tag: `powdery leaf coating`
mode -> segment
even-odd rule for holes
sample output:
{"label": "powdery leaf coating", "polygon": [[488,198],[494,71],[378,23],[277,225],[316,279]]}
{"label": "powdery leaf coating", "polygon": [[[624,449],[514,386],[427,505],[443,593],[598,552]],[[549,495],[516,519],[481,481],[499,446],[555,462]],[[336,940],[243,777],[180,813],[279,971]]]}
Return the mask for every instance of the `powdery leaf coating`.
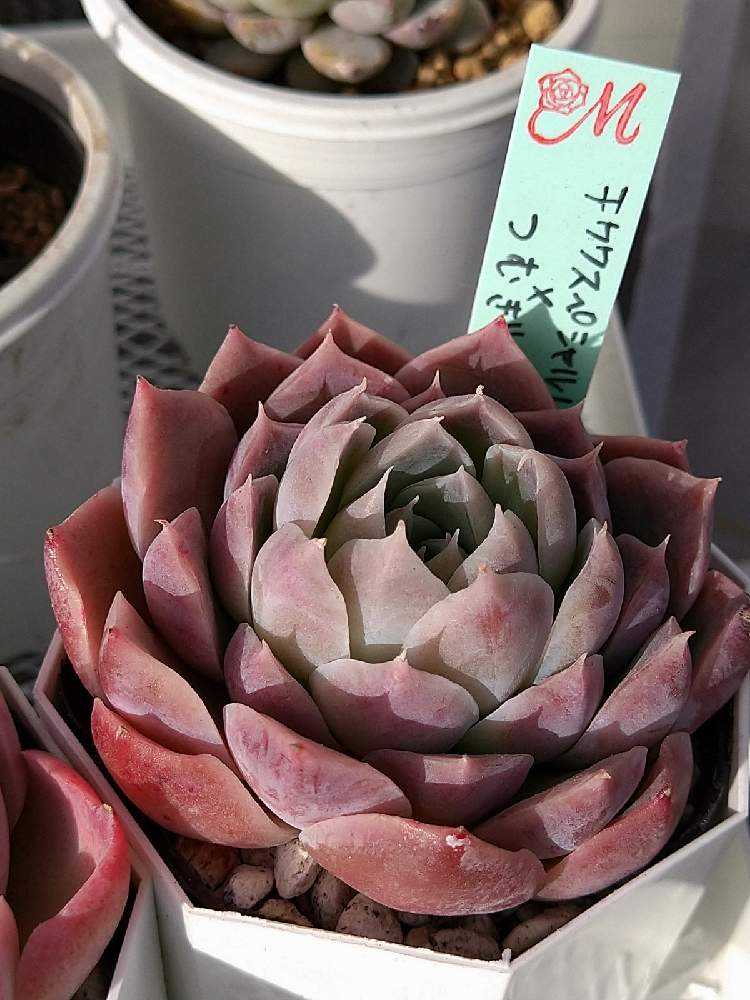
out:
{"label": "powdery leaf coating", "polygon": [[[118,592],[113,600],[104,624],[102,639],[103,645],[110,630],[116,629],[132,643],[153,657],[181,672],[184,667],[174,653],[159,637],[124,596],[122,592]],[[99,656],[101,660],[101,646]]]}
{"label": "powdery leaf coating", "polygon": [[273,420],[268,417],[262,404],[259,404],[257,417],[241,439],[229,466],[224,486],[224,500],[245,483],[249,476],[260,478],[271,475],[275,476],[277,480],[281,479],[291,450],[304,425]]}
{"label": "powdery leaf coating", "polygon": [[480,840],[461,827],[435,826],[404,818],[382,815],[349,815],[322,822],[301,831],[300,841],[324,868],[369,897],[394,909],[414,912],[457,916],[494,912],[523,903],[534,895],[544,876],[542,865],[530,851],[506,852]]}
{"label": "powdery leaf coating", "polygon": [[304,39],[301,45],[305,58],[319,73],[338,82],[356,84],[374,77],[386,67],[390,59],[391,46],[379,35],[365,35],[346,30],[331,22],[325,22],[318,29]]}
{"label": "powdery leaf coating", "polygon": [[426,518],[414,513],[414,508],[418,501],[414,498],[404,506],[394,508],[387,512],[385,518],[386,532],[390,535],[396,530],[400,522],[403,522],[409,542],[413,548],[438,538],[441,533],[437,525]]}
{"label": "powdery leaf coating", "polygon": [[454,572],[448,581],[448,588],[452,593],[464,588],[476,579],[484,565],[496,573],[538,573],[538,566],[534,544],[528,531],[521,520],[511,511],[504,511],[496,504],[492,526],[484,539]]}
{"label": "powdery leaf coating", "polygon": [[287,524],[273,534],[257,555],[252,573],[251,593],[255,630],[294,676],[303,681],[318,664],[349,655],[349,626],[344,598],[332,579],[325,564],[323,540],[309,540],[297,525]]}
{"label": "powdery leaf coating", "polygon": [[244,485],[231,494],[219,510],[210,533],[208,554],[212,580],[223,606],[236,621],[251,621],[250,582],[254,560],[261,545],[265,542],[272,530],[273,510],[278,484],[273,475],[255,479],[250,475]]}
{"label": "powdery leaf coating", "polygon": [[464,0],[418,0],[417,5],[412,14],[386,33],[386,37],[398,45],[411,49],[422,50],[438,44],[453,34],[460,24],[464,11]]}
{"label": "powdery leaf coating", "polygon": [[4,699],[0,693],[0,800],[3,804],[7,830],[13,829],[21,813],[26,793],[27,784],[26,769],[23,761],[20,743],[14,723]]}
{"label": "powdery leaf coating", "polygon": [[236,631],[225,652],[224,665],[224,676],[231,700],[248,706],[279,721],[301,735],[331,747],[335,742],[317,706],[306,689],[291,676],[272,652],[265,641],[261,641],[249,625],[241,624]]}
{"label": "powdery leaf coating", "polygon": [[536,897],[543,900],[565,900],[599,891],[633,874],[648,865],[664,847],[673,833],[685,808],[693,774],[692,746],[688,734],[681,732],[671,734],[663,742],[657,759],[646,778],[642,793],[623,814],[547,871],[544,882]]}
{"label": "powdery leaf coating", "polygon": [[669,600],[669,577],[665,560],[668,538],[657,546],[650,546],[631,535],[623,534],[615,539],[622,559],[624,574],[624,592],[621,612],[614,629],[602,651],[607,671],[613,673],[622,669],[660,625],[665,616]]}
{"label": "powdery leaf coating", "polygon": [[481,386],[473,393],[427,402],[415,409],[408,421],[442,417],[442,426],[461,443],[470,455],[478,471],[482,469],[486,452],[494,444],[505,443],[528,448],[532,447],[531,439],[522,424],[508,409],[486,394]]}
{"label": "powdery leaf coating", "polygon": [[606,435],[593,438],[597,444],[601,444],[600,458],[604,464],[619,458],[630,457],[654,460],[669,465],[686,472],[691,472],[686,449],[687,443],[685,439],[678,441],[671,441],[635,435],[629,436]]}
{"label": "powdery leaf coating", "polygon": [[391,340],[353,319],[339,305],[334,305],[331,313],[318,329],[294,352],[299,358],[308,358],[330,334],[337,346],[345,353],[392,376],[412,358],[409,352]]}
{"label": "powdery leaf coating", "polygon": [[447,597],[429,610],[413,627],[404,641],[404,647],[410,664],[416,668],[445,676],[467,689],[483,714],[492,711],[502,702],[530,682],[536,671],[552,621],[554,599],[551,589],[540,577],[522,573],[498,575],[486,570],[467,588]]}
{"label": "powdery leaf coating", "polygon": [[565,409],[549,409],[519,412],[515,414],[517,418],[531,436],[535,449],[553,456],[564,458],[576,458],[584,456],[594,448],[595,442],[585,429],[582,420],[583,402]]}
{"label": "powdery leaf coating", "polygon": [[397,380],[381,371],[343,353],[337,346],[332,335],[328,335],[314,352],[270,394],[265,404],[266,411],[273,419],[300,422],[306,422],[326,403],[339,394],[360,384],[363,378],[367,380],[367,392],[399,403],[407,399],[409,394]]}
{"label": "powdery leaf coating", "polygon": [[358,499],[353,501],[337,513],[326,529],[326,549],[329,559],[344,543],[355,539],[386,538],[385,497],[390,470],[386,470],[379,482]]}
{"label": "powdery leaf coating", "polygon": [[97,673],[98,652],[102,637],[104,623],[115,595],[121,590],[139,610],[145,609],[141,578],[141,564],[130,542],[119,488],[113,484],[94,494],[59,525],[47,531],[44,547],[45,572],[53,610],[67,655],[81,681],[93,697],[102,694]]}
{"label": "powdery leaf coating", "polygon": [[129,415],[123,446],[122,477],[122,494],[126,520],[134,548],[142,559],[158,532],[158,520],[173,520],[189,507],[197,508],[208,530],[221,501],[224,480],[230,460],[237,446],[237,435],[226,409],[209,396],[198,391],[158,389],[139,376]]}
{"label": "powdery leaf coating", "polygon": [[442,389],[447,396],[461,395],[474,392],[481,384],[486,393],[512,411],[554,409],[554,403],[543,380],[510,335],[506,322],[501,316],[477,332],[462,336],[429,350],[411,361],[397,373],[397,377],[413,396],[426,390],[439,370]]}
{"label": "powdery leaf coating", "polygon": [[346,748],[360,756],[377,749],[392,748],[425,752],[438,752],[450,749],[479,716],[477,705],[465,689],[442,677],[411,668],[404,655],[386,663],[366,663],[357,660],[343,659],[322,665],[310,676],[310,684],[316,701],[336,736]]}
{"label": "powdery leaf coating", "polygon": [[375,436],[375,430],[364,422],[365,417],[356,420],[320,427],[307,426],[297,439],[291,451],[286,469],[282,477],[275,506],[274,521],[277,528],[289,522],[295,522],[309,538],[316,533],[319,527],[323,530],[337,508],[344,483],[367,452]]}
{"label": "powdery leaf coating", "polygon": [[459,528],[451,535],[447,535],[443,541],[434,543],[438,549],[435,555],[427,559],[425,564],[436,577],[447,584],[454,574],[465,561],[466,554],[459,545]]}
{"label": "powdery leaf coating", "polygon": [[[561,767],[579,767],[586,766],[605,756],[636,746],[652,747],[661,741],[672,728],[680,713],[688,695],[692,673],[692,663],[688,642],[692,632],[682,632],[665,641],[657,634],[602,706],[576,744],[560,760]],[[662,626],[671,632],[673,619]]]}
{"label": "powdery leaf coating", "polygon": [[232,763],[218,729],[203,701],[185,678],[131,641],[125,634],[113,628],[103,638],[99,668],[101,684],[108,704],[144,735],[170,749],[185,754],[213,754],[226,763]]}
{"label": "powdery leaf coating", "polygon": [[329,426],[365,418],[368,424],[376,430],[376,442],[389,434],[407,419],[408,414],[404,407],[390,399],[367,392],[368,383],[365,377],[357,385],[335,397],[321,407],[307,422],[306,429],[311,432]]}
{"label": "powdery leaf coating", "polygon": [[225,707],[224,716],[227,742],[243,777],[261,800],[281,818],[299,828],[342,814],[357,812],[380,812],[410,815],[410,806],[403,794],[388,778],[366,764],[300,736],[282,724],[243,705],[231,704]]}
{"label": "powdery leaf coating", "polygon": [[190,508],[170,522],[164,522],[160,533],[150,545],[143,562],[143,583],[149,610],[154,622],[173,648],[187,664],[209,677],[220,679],[223,648],[222,639],[223,623],[219,620],[208,573],[206,538],[198,509]]}
{"label": "powdery leaf coating", "polygon": [[[349,31],[364,34],[380,34],[410,14],[414,7],[415,0],[336,0],[330,9],[330,16],[335,23]],[[399,368],[409,360],[410,356],[406,355],[398,366]],[[377,366],[387,370],[383,364]]]}
{"label": "powdery leaf coating", "polygon": [[404,409],[409,413],[413,413],[422,406],[440,400],[447,398],[442,389],[440,381],[440,374],[438,370],[429,386],[422,392],[417,394],[402,404]]}
{"label": "powdery leaf coating", "polygon": [[646,747],[636,747],[601,761],[595,766],[528,798],[523,799],[476,827],[475,832],[480,838],[508,850],[530,849],[540,859],[556,858],[570,853],[605,827],[632,796],[643,776],[647,752]]}
{"label": "powdery leaf coating", "polygon": [[20,956],[20,947],[17,928],[13,914],[4,897],[0,893],[0,1000],[14,1000],[15,994],[15,980],[17,967]]}
{"label": "powdery leaf coating", "polygon": [[509,801],[522,785],[534,761],[530,754],[504,755],[429,755],[397,750],[383,749],[371,753],[364,759],[381,772],[387,774],[404,792],[411,803],[414,817],[425,822],[441,825],[466,826],[472,825],[494,810],[500,808]]}
{"label": "powdery leaf coating", "polygon": [[227,13],[224,19],[227,29],[236,40],[250,51],[262,54],[274,54],[285,53],[297,47],[301,39],[313,29],[315,21],[311,18],[278,18],[251,10],[245,13]]}
{"label": "powdery leaf coating", "polygon": [[207,370],[199,391],[210,395],[228,410],[239,434],[243,434],[255,419],[259,404],[302,363],[299,359],[275,348],[252,340],[245,335],[239,327],[232,325]]}
{"label": "powdery leaf coating", "polygon": [[571,489],[576,510],[578,527],[582,528],[592,517],[601,523],[609,523],[611,519],[604,469],[599,457],[599,446],[582,456],[574,458],[553,457],[553,460],[563,472]]}
{"label": "powdery leaf coating", "polygon": [[15,831],[7,900],[17,923],[21,952],[16,973],[16,998],[27,1000],[51,1000],[72,995],[95,966],[122,918],[131,877],[127,843],[112,808],[102,804],[88,784],[64,762],[43,751],[30,750],[23,753],[28,775],[28,790],[24,809]]}
{"label": "powdery leaf coating", "polygon": [[539,763],[554,759],[570,747],[586,728],[600,703],[604,685],[604,677],[601,657],[597,655],[583,655],[570,666],[537,685],[530,687],[504,702],[498,709],[480,721],[467,732],[460,742],[461,749],[476,753],[500,752],[505,753],[531,753]]}
{"label": "powdery leaf coating", "polygon": [[598,651],[612,632],[621,611],[624,589],[624,576],[622,562],[617,546],[608,529],[592,519],[580,533],[576,560],[581,568],[568,587],[553,624],[536,679],[540,681],[569,666],[582,655]]}
{"label": "powdery leaf coating", "polygon": [[92,714],[92,736],[98,752],[110,774],[123,792],[141,811],[161,826],[178,834],[216,844],[241,848],[276,846],[292,838],[295,831],[266,813],[229,768],[212,755],[186,755],[166,749],[144,736],[96,699]]}
{"label": "powdery leaf coating", "polygon": [[615,530],[635,535],[648,544],[657,545],[670,535],[665,557],[670,578],[670,595],[669,612],[680,620],[692,605],[700,590],[708,568],[715,496],[719,480],[701,479],[655,460],[625,457],[610,461],[605,467],[610,502]]}
{"label": "powdery leaf coating", "polygon": [[394,505],[403,506],[416,499],[414,510],[418,515],[426,517],[444,531],[451,533],[458,528],[460,543],[465,550],[472,551],[486,538],[493,525],[494,517],[494,506],[476,478],[461,467],[455,472],[442,476],[427,478],[401,491],[394,499]]}
{"label": "powdery leaf coating", "polygon": [[725,704],[736,692],[750,668],[750,597],[739,587],[720,572],[709,571],[697,600],[685,620],[686,627],[697,629],[693,641],[693,672],[689,695],[675,724],[674,729],[692,732]]}
{"label": "powdery leaf coating", "polygon": [[349,624],[350,649],[354,658],[374,662],[382,662],[398,654],[410,629],[431,608],[448,595],[447,587],[425,565],[409,545],[404,524],[400,523],[392,534],[384,539],[359,539],[345,543],[329,561],[328,570],[345,601]]}
{"label": "powdery leaf coating", "polygon": [[576,514],[571,490],[563,473],[552,459],[535,451],[508,445],[495,445],[487,451],[482,479],[482,484],[492,501],[514,511],[524,523],[536,545],[540,575],[556,590],[566,579],[573,563],[576,545]]}

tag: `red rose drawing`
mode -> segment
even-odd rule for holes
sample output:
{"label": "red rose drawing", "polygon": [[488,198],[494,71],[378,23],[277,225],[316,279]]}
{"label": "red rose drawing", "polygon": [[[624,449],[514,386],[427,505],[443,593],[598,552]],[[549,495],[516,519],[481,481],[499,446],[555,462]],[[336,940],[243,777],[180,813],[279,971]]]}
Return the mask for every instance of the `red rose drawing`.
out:
{"label": "red rose drawing", "polygon": [[580,108],[586,103],[589,88],[572,69],[567,68],[559,72],[544,74],[538,81],[540,90],[539,107],[542,109],[568,115]]}

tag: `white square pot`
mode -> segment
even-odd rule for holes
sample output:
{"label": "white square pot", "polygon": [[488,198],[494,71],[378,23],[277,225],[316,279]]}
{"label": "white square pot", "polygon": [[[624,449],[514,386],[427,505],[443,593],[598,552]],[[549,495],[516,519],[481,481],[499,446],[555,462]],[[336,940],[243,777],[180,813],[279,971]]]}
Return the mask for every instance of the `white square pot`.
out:
{"label": "white square pot", "polygon": [[[295,996],[311,1000],[426,1000],[455,991],[474,1000],[535,1000],[547,994],[555,1000],[639,1000],[647,997],[675,946],[703,900],[710,875],[726,851],[747,839],[750,714],[750,677],[746,679],[734,699],[732,765],[727,807],[715,827],[624,884],[554,934],[511,962],[488,963],[357,938],[323,930],[299,928],[239,914],[213,911],[193,906],[114,789],[73,734],[57,709],[59,675],[65,655],[59,635],[54,635],[33,693],[39,714],[79,770],[118,813],[134,846],[140,851],[153,876],[169,989],[179,1000],[202,1000],[213,995],[228,1000],[288,1000]],[[748,582],[726,557],[715,548],[713,564],[746,586]]]}
{"label": "white square pot", "polygon": [[[131,849],[132,883],[135,895],[106,1000],[166,1000],[162,962],[152,884],[149,867]],[[35,740],[39,747],[59,757],[65,757],[51,735],[49,730],[39,718],[6,668],[0,666],[0,691],[13,717]]]}

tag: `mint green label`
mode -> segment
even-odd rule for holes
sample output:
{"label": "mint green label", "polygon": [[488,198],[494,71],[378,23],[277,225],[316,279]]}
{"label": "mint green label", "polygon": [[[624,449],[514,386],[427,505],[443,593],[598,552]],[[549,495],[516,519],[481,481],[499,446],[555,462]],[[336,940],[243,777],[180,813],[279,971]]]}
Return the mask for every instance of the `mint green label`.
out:
{"label": "mint green label", "polygon": [[470,330],[477,330],[502,313],[514,338],[544,378],[558,406],[572,406],[585,396],[627,261],[679,80],[676,73],[533,45],[530,52],[470,320]]}

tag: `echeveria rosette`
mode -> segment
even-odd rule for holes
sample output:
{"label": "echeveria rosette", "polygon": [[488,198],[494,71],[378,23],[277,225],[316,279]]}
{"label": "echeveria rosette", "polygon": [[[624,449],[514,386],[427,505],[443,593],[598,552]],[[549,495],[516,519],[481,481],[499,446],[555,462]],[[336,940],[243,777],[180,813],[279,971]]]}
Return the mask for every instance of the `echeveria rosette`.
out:
{"label": "echeveria rosette", "polygon": [[233,326],[198,391],[161,390],[139,380],[125,435],[122,481],[101,491],[47,535],[46,564],[52,600],[69,659],[94,699],[91,733],[101,758],[118,785],[142,812],[169,831],[230,850],[267,850],[296,840],[331,876],[397,911],[457,917],[497,912],[533,898],[564,901],[600,891],[647,865],[666,846],[684,811],[693,771],[690,733],[731,699],[750,665],[747,594],[722,574],[708,569],[715,482],[689,472],[683,445],[640,438],[591,438],[577,409],[557,411],[544,383],[499,321],[414,357],[337,309],[293,356],[253,341]]}
{"label": "echeveria rosette", "polygon": [[87,783],[64,762],[44,751],[22,748],[10,713],[0,695],[0,1000],[67,1000],[74,995],[99,960],[121,920],[129,891],[130,869],[126,840],[113,810],[101,802]]}

